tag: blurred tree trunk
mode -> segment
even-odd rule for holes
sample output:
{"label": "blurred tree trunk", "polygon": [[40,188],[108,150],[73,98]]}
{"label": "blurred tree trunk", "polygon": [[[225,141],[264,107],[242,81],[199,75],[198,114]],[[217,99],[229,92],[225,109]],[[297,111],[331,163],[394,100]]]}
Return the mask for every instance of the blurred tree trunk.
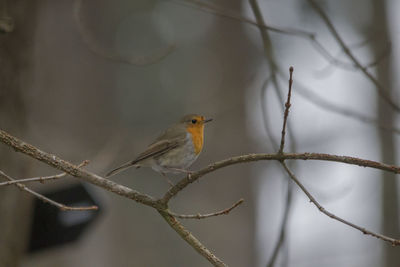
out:
{"label": "blurred tree trunk", "polygon": [[[24,88],[23,81],[26,77],[26,69],[31,57],[33,49],[33,44],[32,40],[33,32],[33,27],[35,20],[35,1],[16,1],[12,0],[8,1],[5,0],[0,2],[0,12],[2,23],[7,23],[9,19],[4,20],[5,15],[11,17],[14,21],[15,25],[15,29],[10,32],[0,34],[0,79],[1,83],[0,90],[0,127],[11,132],[17,136],[23,136],[25,131],[25,119],[26,115],[22,96]],[[14,187],[1,187],[0,192],[0,265],[8,267],[17,266],[26,247],[30,219],[30,198],[19,190]],[[0,170],[5,172],[14,177],[21,177],[26,175],[27,166],[23,159],[18,155],[5,146],[0,146]],[[4,26],[9,30],[12,28],[7,28],[10,24]]]}
{"label": "blurred tree trunk", "polygon": [[[382,183],[382,220],[383,234],[398,238],[399,234],[398,207],[398,199],[396,179],[395,175],[388,172],[383,172]],[[373,54],[377,57],[381,54],[383,49],[385,49],[385,45],[390,38],[388,27],[388,17],[386,11],[386,1],[378,0],[373,0],[373,17],[371,21],[373,27],[379,34],[379,41],[372,42],[372,46]],[[380,141],[381,145],[381,161],[385,163],[391,164],[396,162],[396,148],[393,133],[388,131],[379,130]],[[390,56],[378,64],[376,71],[379,82],[390,92],[392,91],[391,68]],[[389,107],[385,101],[378,97],[377,99],[378,115],[379,120],[385,125],[394,125],[394,111]],[[384,244],[384,258],[385,266],[396,266],[400,261],[400,254],[395,248]]]}

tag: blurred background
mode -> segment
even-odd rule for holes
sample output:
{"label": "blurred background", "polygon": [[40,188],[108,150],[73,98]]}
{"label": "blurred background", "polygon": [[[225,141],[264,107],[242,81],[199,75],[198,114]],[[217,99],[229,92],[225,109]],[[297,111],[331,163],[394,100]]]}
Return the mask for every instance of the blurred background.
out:
{"label": "blurred background", "polygon": [[[135,157],[164,129],[187,113],[200,113],[215,120],[206,127],[204,151],[191,169],[197,170],[215,161],[246,153],[273,153],[277,151],[283,116],[283,105],[287,90],[288,68],[294,66],[294,83],[286,151],[327,153],[351,156],[397,164],[398,123],[396,110],[379,96],[376,85],[351,61],[318,12],[309,1],[286,0],[212,1],[184,0],[164,1],[142,0],[94,1],[36,0],[0,0],[0,127],[11,134],[74,163],[90,160],[87,170],[103,175],[112,168]],[[229,207],[241,197],[246,201],[228,215],[201,220],[182,220],[183,224],[207,247],[230,266],[397,266],[400,261],[400,249],[332,220],[318,211],[300,190],[290,182],[277,162],[258,162],[231,166],[212,173],[187,188],[170,202],[172,211],[186,214],[209,213]],[[100,205],[101,213],[76,241],[31,253],[27,252],[35,210],[33,197],[13,187],[0,187],[0,266],[44,267],[97,266],[204,266],[211,265],[177,235],[154,210],[90,185],[84,185]],[[367,229],[399,239],[399,187],[394,176],[374,170],[336,163],[292,161],[290,166],[307,188],[327,210]],[[400,34],[398,13],[400,2],[393,0],[316,1],[355,56],[386,90],[393,102],[398,103]],[[17,153],[2,145],[0,149],[0,169],[15,178],[22,178],[56,174],[54,169]],[[161,197],[169,187],[163,178],[148,168],[125,171],[112,180],[155,197]],[[70,177],[43,184],[31,184],[39,192],[63,189],[79,182]],[[254,23],[276,27],[268,31]],[[315,34],[316,42],[304,32]],[[176,183],[180,175],[170,178]]]}

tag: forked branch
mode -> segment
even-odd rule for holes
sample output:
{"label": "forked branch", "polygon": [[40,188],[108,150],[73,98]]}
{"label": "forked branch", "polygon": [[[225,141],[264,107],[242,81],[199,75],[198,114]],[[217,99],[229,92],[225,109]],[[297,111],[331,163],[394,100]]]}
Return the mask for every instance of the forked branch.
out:
{"label": "forked branch", "polygon": [[[16,186],[20,189],[34,196],[39,199],[64,211],[80,211],[93,210],[97,210],[98,208],[97,206],[77,207],[72,207],[62,204],[50,199],[47,197],[31,189],[25,185],[20,183],[15,183],[15,187]],[[1,171],[0,172],[0,177],[2,177],[10,181],[16,181],[16,180],[8,175]]]}
{"label": "forked branch", "polygon": [[[284,160],[279,161],[289,176],[299,187],[306,195],[313,204],[324,214],[331,218],[349,226],[358,230],[367,235],[370,235],[382,240],[389,242],[394,246],[400,245],[400,240],[396,239],[383,235],[373,232],[355,224],[343,219],[328,211],[321,205],[319,203],[311,194],[305,187],[291,170],[287,166]],[[286,108],[284,114],[284,122],[282,130],[281,143],[281,147],[278,153],[282,153],[283,149],[284,142],[285,136],[285,131],[286,121],[289,114],[290,102],[291,93],[292,87],[292,75],[293,69],[291,66],[290,70],[290,74],[288,94],[286,104]]]}
{"label": "forked branch", "polygon": [[313,204],[324,214],[331,218],[349,226],[358,230],[362,232],[363,234],[370,235],[379,239],[386,241],[390,243],[394,246],[396,246],[400,245],[400,240],[396,239],[383,235],[373,232],[355,224],[343,219],[328,211],[321,205],[319,203],[309,192],[290,169],[289,169],[285,163],[286,162],[281,162],[281,163],[283,167],[290,177],[300,188],[306,195]]}
{"label": "forked branch", "polygon": [[[1,130],[0,131],[0,141],[4,143],[18,151],[28,155],[47,164],[70,174],[76,177],[84,180],[94,185],[101,187],[106,190],[136,201],[145,205],[150,206],[160,211],[165,211],[169,200],[189,185],[203,176],[209,173],[225,167],[241,163],[265,160],[274,160],[278,161],[291,160],[317,160],[338,162],[392,172],[397,174],[400,173],[400,167],[369,160],[359,158],[319,153],[299,153],[267,154],[252,154],[237,156],[211,164],[207,167],[200,170],[184,178],[173,187],[168,190],[162,199],[158,200],[152,197],[106,179],[85,170],[80,169],[76,166],[54,155],[49,154],[40,150],[35,147],[20,140]],[[382,239],[396,245],[400,245],[400,242],[394,242]],[[377,233],[373,236],[379,236]]]}
{"label": "forked branch", "polygon": [[[289,89],[284,116],[284,122],[282,130],[281,143],[280,151],[274,154],[250,154],[233,157],[211,164],[207,167],[193,173],[182,179],[174,186],[169,189],[161,199],[156,199],[150,196],[111,181],[91,172],[82,169],[54,155],[45,152],[11,135],[4,131],[0,130],[0,141],[14,149],[51,166],[80,179],[109,191],[156,209],[171,227],[188,243],[211,263],[215,266],[227,266],[224,262],[217,257],[186,229],[175,217],[186,218],[206,218],[228,213],[234,208],[241,204],[242,200],[239,201],[230,208],[219,212],[203,215],[182,215],[171,213],[168,209],[168,204],[171,198],[176,195],[190,184],[207,174],[228,166],[241,163],[265,160],[275,160],[280,162],[290,177],[303,191],[320,211],[331,218],[361,231],[365,234],[373,236],[390,243],[395,246],[400,245],[399,240],[376,233],[349,222],[325,210],[308,191],[286,165],[285,160],[320,160],[338,162],[372,168],[392,172],[397,174],[400,173],[400,167],[369,160],[345,156],[317,153],[283,153],[286,123],[289,114],[293,68],[290,69]],[[45,201],[62,209],[67,210],[94,209],[98,207],[69,207],[51,200],[39,194],[28,188],[19,181],[14,184],[21,189],[28,192]],[[10,181],[15,180],[0,171],[0,175]]]}
{"label": "forked branch", "polygon": [[[38,182],[43,183],[50,180],[56,180],[66,176],[68,174],[64,172],[65,173],[55,174],[57,175],[45,176],[37,177],[27,178],[15,180],[10,180],[5,182],[1,182],[0,185],[1,186],[5,186],[12,185],[18,183],[19,183],[23,184],[33,182]],[[86,160],[80,164],[76,167],[80,168],[87,165],[90,162]]]}

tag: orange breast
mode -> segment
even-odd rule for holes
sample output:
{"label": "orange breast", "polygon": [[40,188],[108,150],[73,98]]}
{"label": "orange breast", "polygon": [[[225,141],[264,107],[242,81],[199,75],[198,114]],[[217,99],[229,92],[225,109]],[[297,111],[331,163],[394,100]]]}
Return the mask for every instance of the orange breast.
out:
{"label": "orange breast", "polygon": [[201,151],[203,146],[204,136],[204,125],[192,125],[194,126],[189,126],[188,125],[187,130],[191,135],[191,136],[195,151],[196,154],[199,154]]}

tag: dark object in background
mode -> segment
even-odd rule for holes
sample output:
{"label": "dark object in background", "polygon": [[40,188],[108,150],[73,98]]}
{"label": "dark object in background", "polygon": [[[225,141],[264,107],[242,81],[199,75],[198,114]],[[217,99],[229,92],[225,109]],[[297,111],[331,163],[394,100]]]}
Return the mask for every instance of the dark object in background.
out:
{"label": "dark object in background", "polygon": [[28,252],[33,252],[61,245],[77,240],[86,229],[93,223],[100,213],[101,209],[98,202],[96,202],[93,196],[83,184],[80,183],[75,185],[62,188],[44,194],[46,197],[63,204],[70,206],[90,206],[95,205],[99,206],[99,210],[75,211],[63,211],[53,206],[38,199],[35,199],[33,225],[32,223]]}

